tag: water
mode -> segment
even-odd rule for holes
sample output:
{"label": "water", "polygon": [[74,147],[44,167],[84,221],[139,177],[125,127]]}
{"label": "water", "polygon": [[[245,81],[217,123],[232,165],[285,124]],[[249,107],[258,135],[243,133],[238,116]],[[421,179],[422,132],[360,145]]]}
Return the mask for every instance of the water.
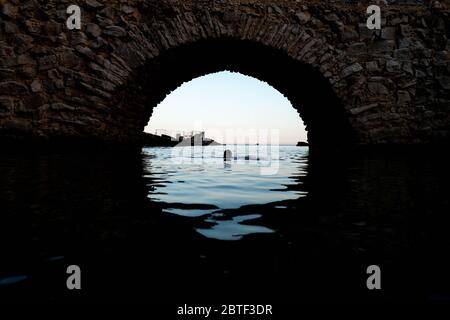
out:
{"label": "water", "polygon": [[[409,152],[353,154],[335,153],[311,157],[308,149],[284,146],[267,154],[262,146],[246,149],[242,146],[232,150],[236,159],[225,163],[222,158],[223,146],[191,149],[147,148],[140,153],[78,151],[55,152],[26,150],[1,153],[0,158],[0,295],[5,297],[58,298],[148,297],[159,298],[245,299],[305,298],[399,298],[450,299],[449,263],[447,257],[450,246],[448,208],[448,157],[423,150]],[[72,264],[80,265],[82,272],[83,289],[76,293],[66,290],[66,268]],[[382,292],[369,292],[366,288],[366,268],[374,263],[382,268]]]}
{"label": "water", "polygon": [[[223,240],[240,240],[243,236],[258,233],[270,233],[275,231],[267,227],[253,224],[262,217],[257,209],[246,208],[251,205],[261,205],[286,200],[294,200],[307,194],[298,190],[289,190],[289,186],[294,186],[296,182],[294,177],[305,176],[306,172],[308,149],[291,146],[210,146],[212,147],[154,148],[147,148],[143,150],[145,170],[148,174],[144,176],[152,181],[148,184],[151,188],[148,197],[153,201],[160,203],[164,206],[163,213],[172,214],[185,217],[198,217],[202,218],[196,231],[209,238]],[[223,161],[223,152],[228,149],[233,151],[232,161]]]}

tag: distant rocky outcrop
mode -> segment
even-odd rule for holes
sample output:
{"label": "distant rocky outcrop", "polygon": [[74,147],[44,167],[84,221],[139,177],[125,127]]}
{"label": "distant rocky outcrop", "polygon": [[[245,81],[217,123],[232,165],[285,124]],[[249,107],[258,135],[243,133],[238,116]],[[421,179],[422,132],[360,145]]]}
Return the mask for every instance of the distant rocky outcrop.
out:
{"label": "distant rocky outcrop", "polygon": [[297,143],[297,147],[304,146],[309,146],[309,143],[301,141]]}
{"label": "distant rocky outcrop", "polygon": [[144,132],[143,131],[142,138],[142,142],[143,146],[148,147],[168,147],[195,146],[199,145],[208,146],[216,146],[221,144],[211,139],[203,139],[198,135],[184,139],[180,137],[178,141],[170,136],[164,134],[160,136]]}
{"label": "distant rocky outcrop", "polygon": [[143,146],[150,147],[171,147],[175,146],[178,142],[176,141],[172,141],[172,137],[165,135],[160,136],[148,133],[143,132],[142,138]]}

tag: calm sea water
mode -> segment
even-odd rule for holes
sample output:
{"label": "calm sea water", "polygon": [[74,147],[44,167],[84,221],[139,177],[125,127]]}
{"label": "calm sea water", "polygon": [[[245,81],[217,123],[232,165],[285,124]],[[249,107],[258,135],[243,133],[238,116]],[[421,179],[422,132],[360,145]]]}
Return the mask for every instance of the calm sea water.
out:
{"label": "calm sea water", "polygon": [[[131,297],[173,298],[246,299],[347,297],[354,298],[450,298],[449,262],[446,256],[450,249],[448,189],[448,158],[443,154],[424,151],[356,154],[338,153],[311,156],[307,148],[283,146],[278,150],[260,147],[226,146],[234,151],[232,161],[222,161],[224,146],[197,148],[144,148],[141,153],[76,151],[58,152],[24,150],[0,153],[0,295],[4,297],[74,298]],[[382,292],[369,292],[366,287],[366,268],[374,263],[382,268]],[[82,290],[76,293],[66,289],[66,268],[74,263],[82,269]]]}
{"label": "calm sea water", "polygon": [[[306,175],[308,149],[291,146],[213,146],[215,147],[147,148],[143,150],[145,177],[151,180],[148,198],[163,205],[165,214],[186,217],[198,217],[200,222],[195,230],[205,237],[221,240],[240,240],[243,236],[262,233],[272,233],[276,231],[258,222],[262,216],[262,211],[248,206],[269,204],[285,200],[293,200],[306,195],[304,191],[288,189],[297,183],[296,179]],[[231,150],[233,155],[231,161],[224,161],[223,154],[225,150]],[[273,205],[279,210],[287,207]]]}

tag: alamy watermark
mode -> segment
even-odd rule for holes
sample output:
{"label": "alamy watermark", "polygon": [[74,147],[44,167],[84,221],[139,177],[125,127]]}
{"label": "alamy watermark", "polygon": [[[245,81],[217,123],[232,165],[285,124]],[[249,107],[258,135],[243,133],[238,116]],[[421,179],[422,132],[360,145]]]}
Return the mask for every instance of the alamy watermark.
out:
{"label": "alamy watermark", "polygon": [[[77,5],[70,5],[67,9],[67,14],[70,15],[66,21],[66,25],[69,30],[81,30],[81,8]],[[371,30],[375,29],[380,30],[381,28],[381,8],[377,5],[369,5],[366,11],[367,14],[371,14],[367,20],[367,28]]]}
{"label": "alamy watermark", "polygon": [[370,290],[381,290],[381,270],[379,266],[375,265],[372,265],[367,268],[366,272],[370,275],[368,278],[366,282],[367,288]]}
{"label": "alamy watermark", "polygon": [[66,273],[69,274],[69,275],[66,281],[66,285],[69,290],[81,290],[81,270],[79,266],[75,265],[70,265],[67,269]]}
{"label": "alamy watermark", "polygon": [[371,30],[375,30],[373,29],[380,30],[381,28],[381,9],[378,5],[372,5],[367,8],[366,14],[370,14],[366,24],[368,29]]}
{"label": "alamy watermark", "polygon": [[76,5],[72,5],[67,8],[67,14],[69,14],[70,15],[66,22],[66,25],[69,30],[80,30],[81,28],[81,8]]}
{"label": "alamy watermark", "polygon": [[[366,272],[369,276],[366,281],[366,285],[368,290],[381,290],[381,268],[377,265],[371,265],[367,267]],[[81,290],[81,268],[77,265],[69,265],[66,272],[69,275],[66,281],[66,285],[69,290]]]}
{"label": "alamy watermark", "polygon": [[213,144],[206,147],[203,132],[183,139],[172,149],[171,156],[171,161],[178,165],[185,164],[223,163],[227,166],[231,166],[234,164],[240,164],[244,162],[249,164],[258,166],[261,175],[276,175],[280,167],[280,130],[276,129],[228,129],[224,131],[216,130],[208,130],[208,136],[214,137],[214,141],[224,144],[211,143]]}

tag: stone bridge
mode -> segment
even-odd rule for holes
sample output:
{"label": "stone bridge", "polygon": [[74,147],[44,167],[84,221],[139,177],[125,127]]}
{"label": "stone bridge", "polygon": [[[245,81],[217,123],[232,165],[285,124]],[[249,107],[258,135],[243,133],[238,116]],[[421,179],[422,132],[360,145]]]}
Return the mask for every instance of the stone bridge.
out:
{"label": "stone bridge", "polygon": [[[336,1],[190,0],[59,0],[0,0],[0,136],[7,140],[80,140],[137,143],[154,107],[182,83],[212,72],[227,70],[243,73],[267,82],[287,97],[305,122],[311,145],[325,145],[336,141],[368,145],[377,144],[398,144],[447,143],[449,135],[450,83],[450,22],[448,4],[443,2],[405,1],[381,5],[383,22],[381,30],[369,30],[366,25],[368,3]],[[78,4],[82,10],[81,30],[67,30],[67,6]]]}

